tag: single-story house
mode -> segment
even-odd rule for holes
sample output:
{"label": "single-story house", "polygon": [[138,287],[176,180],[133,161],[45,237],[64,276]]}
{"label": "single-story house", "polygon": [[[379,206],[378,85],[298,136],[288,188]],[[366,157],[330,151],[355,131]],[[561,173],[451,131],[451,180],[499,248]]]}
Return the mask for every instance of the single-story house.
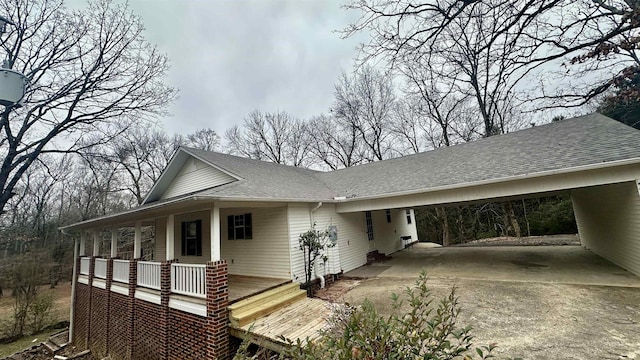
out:
{"label": "single-story house", "polygon": [[[314,225],[319,229],[330,229],[336,246],[327,250],[327,261],[314,269],[319,277],[342,273],[366,264],[369,251],[391,254],[418,239],[413,207],[506,200],[560,194],[570,194],[582,244],[599,255],[640,276],[640,131],[598,114],[592,114],[423,153],[327,172],[304,169],[189,148],[180,148],[139,207],[116,214],[92,219],[65,227],[65,233],[77,232],[72,309],[71,340],[77,345],[116,358],[225,358],[229,356],[228,305],[257,291],[287,281],[304,282],[303,254],[298,247],[298,237]],[[119,233],[125,227],[135,233],[132,259],[124,260],[118,252]],[[142,232],[153,233],[152,255],[147,261],[141,261]]]}

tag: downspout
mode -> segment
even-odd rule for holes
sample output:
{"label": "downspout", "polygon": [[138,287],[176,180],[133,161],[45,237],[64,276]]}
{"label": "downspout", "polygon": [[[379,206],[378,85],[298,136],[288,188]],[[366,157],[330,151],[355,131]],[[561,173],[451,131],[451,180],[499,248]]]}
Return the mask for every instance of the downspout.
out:
{"label": "downspout", "polygon": [[[321,276],[317,274],[317,267],[314,263],[314,275],[320,282],[320,288],[323,289],[325,288],[325,281],[324,276]],[[315,224],[314,220],[313,213],[319,209],[323,204],[322,202],[318,202],[318,204],[312,209],[311,210],[310,214],[311,226],[313,227]]]}
{"label": "downspout", "polygon": [[[69,329],[68,336],[68,343],[71,343],[73,341],[74,325],[74,318],[76,293],[77,279],[78,240],[74,237],[74,249],[72,275],[71,301],[70,312]],[[64,229],[60,229],[63,236],[70,236],[70,234],[66,233]]]}

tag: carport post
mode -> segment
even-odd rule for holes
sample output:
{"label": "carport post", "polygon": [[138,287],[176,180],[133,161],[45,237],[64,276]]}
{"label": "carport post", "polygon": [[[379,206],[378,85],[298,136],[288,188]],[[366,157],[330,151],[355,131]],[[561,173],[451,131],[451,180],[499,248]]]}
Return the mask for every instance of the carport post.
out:
{"label": "carport post", "polygon": [[210,238],[211,242],[211,256],[210,261],[215,262],[221,260],[220,237],[220,221],[219,206],[215,203],[211,210],[210,228],[211,234]]}

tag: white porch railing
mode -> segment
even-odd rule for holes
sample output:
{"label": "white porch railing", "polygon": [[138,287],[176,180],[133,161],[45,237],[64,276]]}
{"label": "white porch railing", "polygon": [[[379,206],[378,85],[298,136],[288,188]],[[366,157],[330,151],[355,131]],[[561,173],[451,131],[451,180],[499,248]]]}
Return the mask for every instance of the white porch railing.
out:
{"label": "white porch railing", "polygon": [[90,258],[88,257],[84,257],[80,258],[80,274],[85,275],[89,275],[90,262]]}
{"label": "white porch railing", "polygon": [[129,267],[130,265],[128,260],[114,259],[113,264],[113,280],[124,283],[129,283]]}
{"label": "white porch railing", "polygon": [[206,265],[172,263],[171,266],[171,292],[194,297],[205,298],[206,296],[206,285],[205,281],[206,275]]}
{"label": "white porch railing", "polygon": [[158,290],[162,289],[161,288],[161,263],[157,262],[148,262],[138,261],[137,266],[137,285],[140,286]]}
{"label": "white porch railing", "polygon": [[95,260],[95,265],[94,274],[95,278],[106,279],[107,271],[107,259],[97,258]]}

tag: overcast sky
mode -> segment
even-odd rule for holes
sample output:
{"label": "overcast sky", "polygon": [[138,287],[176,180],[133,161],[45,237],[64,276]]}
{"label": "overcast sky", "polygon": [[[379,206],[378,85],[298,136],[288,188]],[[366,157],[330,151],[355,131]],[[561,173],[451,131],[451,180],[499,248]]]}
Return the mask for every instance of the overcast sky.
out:
{"label": "overcast sky", "polygon": [[173,116],[163,119],[164,128],[170,133],[187,133],[202,128],[212,128],[221,135],[232,125],[241,123],[248,113],[256,109],[269,112],[283,110],[303,119],[328,110],[333,100],[333,87],[342,69],[350,71],[358,43],[364,38],[343,40],[335,31],[344,27],[359,15],[340,8],[341,1],[333,0],[227,0],[128,0],[132,10],[142,17],[147,30],[146,38],[168,54],[172,64],[168,79],[168,83],[180,90],[180,98],[169,108]]}

